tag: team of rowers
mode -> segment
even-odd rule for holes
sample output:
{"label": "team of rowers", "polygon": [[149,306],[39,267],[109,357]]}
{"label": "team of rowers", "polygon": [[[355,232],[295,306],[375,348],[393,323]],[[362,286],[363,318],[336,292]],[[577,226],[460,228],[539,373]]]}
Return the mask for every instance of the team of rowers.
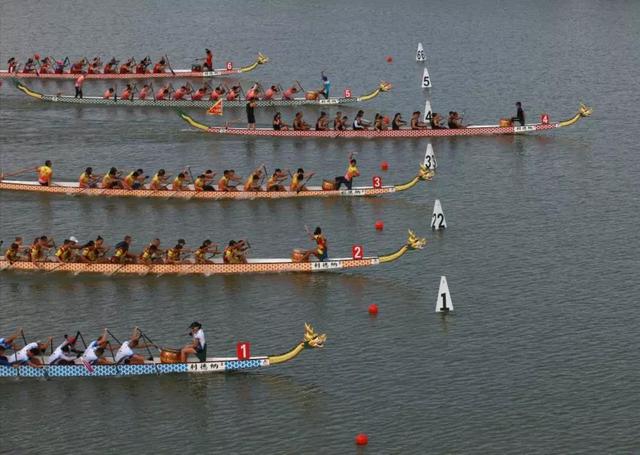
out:
{"label": "team of rowers", "polygon": [[[73,62],[67,57],[63,60],[57,60],[52,56],[41,57],[37,52],[33,57],[29,57],[22,65],[14,56],[7,61],[9,72],[15,72],[45,74],[133,74],[154,74],[172,71],[168,57],[164,56],[151,66],[153,62],[148,55],[138,62],[133,56],[122,63],[114,57],[104,64],[98,55],[91,60],[85,57]],[[205,48],[205,57],[196,59],[197,63],[192,66],[192,71],[213,71],[213,54],[211,50]]]}
{"label": "team of rowers", "polygon": [[291,125],[283,123],[280,111],[274,115],[272,124],[273,130],[316,131],[322,131],[367,130],[373,130],[377,131],[406,129],[419,130],[425,129],[464,128],[461,116],[456,112],[450,111],[446,127],[443,124],[444,120],[440,114],[434,112],[428,124],[422,121],[420,111],[414,111],[408,124],[404,119],[401,113],[396,113],[391,121],[389,117],[376,113],[373,121],[365,119],[363,110],[359,110],[352,122],[339,110],[332,120],[323,110],[317,119],[313,128],[304,120],[302,112],[297,112]]}
{"label": "team of rowers", "polygon": [[[11,264],[21,261],[28,261],[36,264],[40,262],[85,263],[144,264],[149,266],[155,264],[213,264],[212,258],[218,255],[222,255],[223,264],[242,264],[248,262],[246,255],[251,246],[247,240],[231,240],[221,252],[217,244],[208,239],[204,240],[200,246],[195,249],[187,249],[185,239],[179,239],[173,248],[161,249],[161,242],[159,238],[155,238],[139,253],[132,252],[130,248],[133,241],[132,237],[128,235],[115,245],[112,254],[108,254],[111,248],[106,244],[101,236],[82,244],[73,236],[63,240],[62,245],[56,245],[55,240],[44,235],[34,239],[30,246],[25,246],[23,237],[16,237],[9,247],[5,252],[5,259]],[[297,259],[301,262],[307,262],[312,254],[320,261],[327,260],[327,240],[322,233],[321,227],[317,227],[313,234],[307,232],[311,241],[315,242],[315,248],[303,252],[303,256]],[[49,259],[49,253],[52,249],[54,253],[53,259]],[[193,259],[186,259],[191,255]]]}
{"label": "team of rowers", "polygon": [[[215,182],[216,173],[209,169],[194,177],[189,167],[185,169],[174,177],[170,175],[163,169],[158,170],[147,185],[148,177],[141,168],[127,173],[120,172],[114,166],[106,173],[102,175],[94,174],[92,167],[87,167],[80,176],[78,182],[80,188],[120,189],[135,190],[146,189],[156,191],[211,191],[234,192],[242,190],[251,192],[262,191],[284,191],[299,192],[308,190],[306,185],[315,174],[306,172],[302,167],[293,172],[276,168],[263,186],[264,179],[269,174],[264,164],[261,164],[244,179],[235,173],[233,169],[223,171],[222,176]],[[351,155],[344,175],[335,177],[331,185],[332,189],[339,189],[343,184],[347,189],[351,189],[355,178],[360,175],[356,159]],[[51,161],[47,160],[43,165],[35,168],[29,168],[3,177],[18,175],[25,172],[37,171],[39,185],[48,186],[56,185],[53,181],[53,166]],[[290,179],[288,190],[285,184]]]}
{"label": "team of rowers", "polygon": [[[90,372],[93,365],[124,364],[145,364],[145,357],[134,352],[134,349],[147,349],[148,360],[153,361],[150,348],[160,349],[136,326],[129,339],[121,343],[106,327],[100,336],[87,344],[79,331],[73,336],[64,335],[64,341],[54,349],[51,336],[45,343],[39,341],[27,342],[23,330],[19,329],[11,335],[0,339],[0,366],[9,366],[14,367],[29,366],[38,368],[51,365],[84,365]],[[186,363],[190,355],[195,355],[201,363],[206,360],[206,341],[202,326],[199,322],[194,322],[189,326],[192,342],[181,348],[178,361]],[[80,339],[85,347],[80,350],[75,347]],[[22,336],[23,346],[16,344],[17,337]],[[107,347],[111,355],[111,360],[105,357]],[[109,337],[113,338],[115,343],[110,342]],[[50,348],[50,355],[44,357]],[[14,351],[10,355],[7,351]]]}

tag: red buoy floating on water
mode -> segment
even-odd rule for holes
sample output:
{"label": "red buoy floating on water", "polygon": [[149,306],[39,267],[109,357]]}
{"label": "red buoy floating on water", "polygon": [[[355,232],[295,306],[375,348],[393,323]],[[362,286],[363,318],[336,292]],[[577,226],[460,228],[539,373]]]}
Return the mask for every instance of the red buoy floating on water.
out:
{"label": "red buoy floating on water", "polygon": [[368,308],[368,313],[371,315],[377,315],[378,313],[378,308],[377,304],[370,304]]}
{"label": "red buoy floating on water", "polygon": [[384,225],[383,221],[379,220],[378,219],[375,223],[375,229],[379,231],[383,230],[384,229]]}
{"label": "red buoy floating on water", "polygon": [[356,435],[355,440],[356,444],[360,446],[364,446],[368,444],[368,437],[367,435],[363,433],[360,433]]}
{"label": "red buoy floating on water", "polygon": [[386,59],[387,63],[391,64],[393,61],[393,57],[389,55],[385,57],[387,58]]}
{"label": "red buoy floating on water", "polygon": [[40,60],[40,54],[38,53],[37,52],[34,56],[35,60],[38,61]]}
{"label": "red buoy floating on water", "polygon": [[382,161],[380,164],[380,169],[384,171],[387,171],[389,167],[389,165],[387,161]]}

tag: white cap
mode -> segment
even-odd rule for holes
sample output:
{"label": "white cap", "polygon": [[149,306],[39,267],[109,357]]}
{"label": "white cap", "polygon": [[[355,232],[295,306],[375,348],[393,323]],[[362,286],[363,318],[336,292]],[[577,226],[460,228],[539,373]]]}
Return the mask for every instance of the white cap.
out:
{"label": "white cap", "polygon": [[75,236],[71,236],[70,238],[69,236],[69,240],[75,243],[78,243],[78,241],[76,237]]}

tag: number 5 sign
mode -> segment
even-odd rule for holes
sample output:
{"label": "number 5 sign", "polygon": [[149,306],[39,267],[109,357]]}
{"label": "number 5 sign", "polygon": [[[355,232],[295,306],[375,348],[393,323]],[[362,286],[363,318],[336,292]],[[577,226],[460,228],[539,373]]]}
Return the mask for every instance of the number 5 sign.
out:
{"label": "number 5 sign", "polygon": [[250,343],[248,342],[239,342],[236,347],[237,357],[240,360],[245,360],[250,358],[251,357],[250,350]]}
{"label": "number 5 sign", "polygon": [[364,255],[363,249],[362,245],[353,245],[352,248],[352,259],[357,260],[363,259]]}
{"label": "number 5 sign", "polygon": [[233,70],[233,63],[231,61],[227,61],[226,64],[226,70],[229,71]]}
{"label": "number 5 sign", "polygon": [[427,67],[425,66],[423,74],[422,83],[422,88],[431,88],[432,86],[429,73]]}

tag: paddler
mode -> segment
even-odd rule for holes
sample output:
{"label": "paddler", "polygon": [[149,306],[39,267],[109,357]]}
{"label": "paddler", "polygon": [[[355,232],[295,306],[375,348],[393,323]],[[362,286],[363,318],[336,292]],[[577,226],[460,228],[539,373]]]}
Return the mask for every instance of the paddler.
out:
{"label": "paddler", "polygon": [[294,86],[291,86],[283,92],[282,97],[283,100],[293,100],[296,93],[298,93],[298,88]]}
{"label": "paddler", "polygon": [[115,245],[115,250],[111,260],[112,263],[118,263],[123,264],[136,262],[136,256],[129,252],[130,245],[132,242],[132,236],[126,235],[123,240]]}
{"label": "paddler", "polygon": [[118,62],[114,56],[110,61],[105,64],[103,71],[104,74],[115,74]]}
{"label": "paddler", "polygon": [[155,173],[153,177],[150,185],[150,189],[157,191],[158,190],[166,190],[166,183],[168,179],[166,175],[166,171],[164,169],[160,169],[157,173]]}
{"label": "paddler", "polygon": [[316,122],[316,126],[315,127],[316,131],[328,131],[329,129],[329,119],[326,112],[322,111],[321,110],[320,116],[317,120]]}
{"label": "paddler", "polygon": [[129,340],[124,342],[119,346],[115,356],[115,364],[145,364],[144,356],[134,353],[133,349],[147,348],[153,346],[148,344],[140,344],[139,341],[142,336],[142,334],[138,328],[139,327],[135,327]]}
{"label": "paddler", "polygon": [[34,168],[38,174],[38,183],[42,186],[51,186],[53,173],[52,167],[52,163],[50,160],[46,160],[44,165]]}
{"label": "paddler", "polygon": [[131,189],[136,190],[144,188],[144,183],[147,177],[144,173],[143,169],[140,168],[128,174],[122,181],[123,187],[126,189]]}
{"label": "paddler", "polygon": [[278,87],[275,85],[273,85],[267,89],[264,93],[263,96],[263,100],[272,100],[274,96],[278,93],[279,93]]}
{"label": "paddler", "polygon": [[51,57],[46,57],[41,61],[39,71],[40,74],[49,74],[52,72],[51,65],[52,61]]}
{"label": "paddler", "polygon": [[90,74],[100,74],[100,67],[102,64],[100,57],[95,57],[90,63],[88,67],[87,73]]}
{"label": "paddler", "polygon": [[83,245],[81,253],[77,258],[78,262],[87,263],[94,263],[98,262],[99,252],[96,246],[96,243],[92,240]]}
{"label": "paddler", "polygon": [[220,97],[226,93],[226,92],[225,88],[221,86],[217,86],[213,91],[212,90],[209,97],[210,101],[218,101]]}
{"label": "paddler", "polygon": [[109,87],[103,94],[102,99],[109,99],[114,98],[115,100],[115,91],[113,87]]}
{"label": "paddler", "polygon": [[183,262],[182,258],[182,254],[188,252],[184,247],[186,243],[184,239],[179,239],[177,244],[172,248],[167,249],[166,252],[165,263],[170,264],[179,264]]}
{"label": "paddler", "polygon": [[517,110],[516,116],[511,118],[512,123],[516,121],[518,121],[522,127],[523,126],[525,125],[525,114],[520,101],[519,101],[515,103]]}
{"label": "paddler", "polygon": [[65,239],[62,245],[58,247],[55,253],[55,258],[57,262],[66,263],[75,262],[75,255],[73,252],[74,247],[77,248],[77,243],[74,236],[69,239]]}
{"label": "paddler", "polygon": [[283,122],[282,121],[280,112],[277,112],[274,116],[272,124],[274,130],[278,131],[280,130],[285,131],[289,130],[289,126]]}
{"label": "paddler", "polygon": [[18,62],[15,57],[10,57],[7,62],[8,68],[8,72],[11,73],[17,71],[18,66]]}
{"label": "paddler", "polygon": [[139,261],[147,265],[149,265],[155,262],[161,262],[163,261],[158,261],[154,258],[158,255],[159,251],[157,246],[153,244],[146,246],[142,251],[139,256]]}
{"label": "paddler", "polygon": [[336,190],[339,190],[343,183],[350,191],[352,188],[353,178],[360,176],[359,169],[358,171],[356,159],[353,158],[353,155],[350,155],[349,160],[349,164],[346,172],[344,176],[337,176],[335,179]]}
{"label": "paddler", "polygon": [[193,92],[192,91],[191,97],[192,101],[199,101],[203,99],[207,92],[207,87],[208,86],[204,85],[197,90]]}
{"label": "paddler", "polygon": [[127,84],[123,90],[120,95],[120,99],[127,100],[133,100],[133,88],[131,84]]}
{"label": "paddler", "polygon": [[304,121],[302,112],[297,112],[294,119],[293,124],[293,130],[296,131],[308,131],[310,128],[308,124]]}
{"label": "paddler", "polygon": [[154,74],[164,73],[165,72],[166,62],[164,57],[162,57],[158,62],[154,64],[153,71]]}
{"label": "paddler", "polygon": [[274,172],[267,182],[267,191],[286,191],[286,189],[282,183],[289,177],[279,168],[276,168]]}
{"label": "paddler", "polygon": [[147,56],[135,66],[135,73],[138,74],[143,74],[147,73],[147,68],[151,63],[151,58]]}
{"label": "paddler", "polygon": [[49,240],[45,235],[35,239],[29,250],[29,258],[33,263],[37,262],[46,261],[45,251],[47,251],[55,246],[53,239]]}
{"label": "paddler", "polygon": [[237,182],[242,181],[240,177],[235,175],[235,172],[232,170],[224,170],[222,178],[218,182],[218,190],[220,191],[227,192],[238,191],[235,185],[232,185],[233,182]]}
{"label": "paddler", "polygon": [[185,96],[193,92],[191,85],[188,83],[185,85],[183,85],[179,88],[173,93],[173,100],[183,100]]}
{"label": "paddler", "polygon": [[317,226],[312,236],[307,230],[311,240],[316,242],[316,248],[312,250],[306,251],[303,260],[304,262],[308,261],[309,257],[312,255],[316,256],[319,261],[321,262],[325,261],[328,257],[327,241],[326,237],[322,233],[321,227]]}
{"label": "paddler", "polygon": [[70,355],[72,352],[77,354],[81,353],[75,349],[75,345],[78,337],[69,337],[68,335],[64,335],[64,341],[58,346],[56,348],[50,356],[48,357],[47,362],[48,365],[71,365],[75,364],[75,361],[78,356],[76,355]]}
{"label": "paddler", "polygon": [[24,260],[20,254],[20,246],[19,244],[14,242],[15,243],[11,243],[10,247],[5,251],[5,258],[11,265],[15,262]]}
{"label": "paddler", "polygon": [[84,58],[83,58],[73,63],[70,68],[70,74],[80,74],[84,72],[84,66],[88,63],[86,59]]}
{"label": "paddler", "polygon": [[119,173],[115,167],[112,167],[107,174],[104,175],[102,179],[101,186],[102,189],[122,189],[122,184],[119,177]]}
{"label": "paddler", "polygon": [[212,170],[207,170],[204,174],[200,174],[196,178],[194,182],[194,189],[199,192],[204,191],[215,191],[214,187],[210,183],[212,182],[215,175]]}
{"label": "paddler", "polygon": [[211,240],[208,239],[203,242],[201,246],[194,251],[194,258],[196,264],[209,264],[214,262],[210,260],[206,257],[209,253],[213,256],[220,253],[217,248],[217,244],[213,244]]}
{"label": "paddler", "polygon": [[[290,187],[290,191],[300,192],[301,191],[307,191],[307,188],[304,183],[305,179],[305,173],[303,168],[298,168],[296,172],[292,175],[291,180]],[[311,178],[315,173],[311,173],[308,178]]]}
{"label": "paddler", "polygon": [[172,84],[168,84],[156,91],[156,97],[155,95],[156,100],[161,101],[169,98],[171,93],[173,89],[171,85]]}
{"label": "paddler", "polygon": [[184,172],[180,172],[173,181],[172,183],[171,190],[174,191],[184,191],[189,189],[187,184],[185,183],[187,174]]}
{"label": "paddler", "polygon": [[202,326],[199,322],[193,322],[189,327],[191,336],[193,337],[193,342],[181,348],[180,357],[181,363],[186,363],[189,355],[193,354],[197,356],[200,362],[206,361],[206,349],[207,351],[206,341]]}
{"label": "paddler", "polygon": [[135,61],[133,57],[132,57],[124,63],[119,67],[119,73],[122,74],[128,74],[132,73],[135,66]]}
{"label": "paddler", "polygon": [[224,250],[223,257],[223,262],[227,264],[232,264],[247,263],[247,260],[245,254],[249,247],[247,242],[244,240],[237,241],[231,240],[228,245]]}
{"label": "paddler", "polygon": [[370,128],[371,122],[365,119],[364,118],[364,111],[360,109],[357,113],[352,125],[353,130],[366,130]]}
{"label": "paddler", "polygon": [[80,175],[78,184],[79,188],[96,188],[97,184],[98,178],[93,175],[93,171],[92,167],[87,167],[84,172]]}
{"label": "paddler", "polygon": [[99,338],[90,342],[81,356],[81,361],[85,364],[91,365],[102,364],[109,364],[110,362],[102,357],[106,348],[109,343],[107,335],[108,333],[106,327],[103,332]]}
{"label": "paddler", "polygon": [[2,348],[6,350],[15,350],[16,347],[14,343],[16,339],[19,335],[23,333],[23,332],[22,328],[18,328],[13,334],[7,337],[0,337],[0,348]]}
{"label": "paddler", "polygon": [[433,112],[430,122],[431,129],[443,129],[442,122],[442,118],[440,114],[435,112]]}
{"label": "paddler", "polygon": [[34,58],[28,58],[28,59],[25,64],[22,71],[24,73],[34,73],[36,72],[35,63],[33,59]]}
{"label": "paddler", "polygon": [[420,111],[416,111],[411,114],[413,115],[412,116],[410,122],[410,127],[412,130],[416,130],[427,129],[427,125],[420,120]]}
{"label": "paddler", "polygon": [[240,85],[236,85],[231,87],[228,91],[226,98],[227,101],[233,101],[237,99],[242,90],[241,86]]}
{"label": "paddler", "polygon": [[204,59],[203,68],[204,70],[213,71],[213,54],[211,50],[207,49],[205,49],[205,55]]}
{"label": "paddler", "polygon": [[47,350],[51,343],[53,337],[49,337],[47,343],[42,343],[38,341],[27,344],[8,358],[13,367],[22,366],[29,366],[38,368],[43,366],[42,361],[37,356],[41,355]]}
{"label": "paddler", "polygon": [[65,67],[69,64],[69,60],[67,56],[64,60],[59,60],[55,62],[54,71],[55,74],[63,74],[64,72]]}
{"label": "paddler", "polygon": [[399,130],[404,126],[406,126],[407,122],[402,119],[401,113],[396,113],[392,121],[392,130]]}
{"label": "paddler", "polygon": [[333,128],[335,131],[339,131],[344,130],[344,126],[342,122],[342,112],[338,111],[333,121]]}
{"label": "paddler", "polygon": [[244,191],[262,191],[261,182],[264,174],[262,168],[263,170],[264,165],[261,165],[257,168],[251,172],[249,176],[245,182],[244,187],[243,186]]}
{"label": "paddler", "polygon": [[259,100],[260,86],[257,82],[246,92],[245,99],[249,101],[255,100]]}
{"label": "paddler", "polygon": [[146,99],[149,94],[151,90],[151,87],[148,85],[150,84],[144,84],[142,89],[139,91],[138,95],[138,99],[142,100],[146,100]]}

